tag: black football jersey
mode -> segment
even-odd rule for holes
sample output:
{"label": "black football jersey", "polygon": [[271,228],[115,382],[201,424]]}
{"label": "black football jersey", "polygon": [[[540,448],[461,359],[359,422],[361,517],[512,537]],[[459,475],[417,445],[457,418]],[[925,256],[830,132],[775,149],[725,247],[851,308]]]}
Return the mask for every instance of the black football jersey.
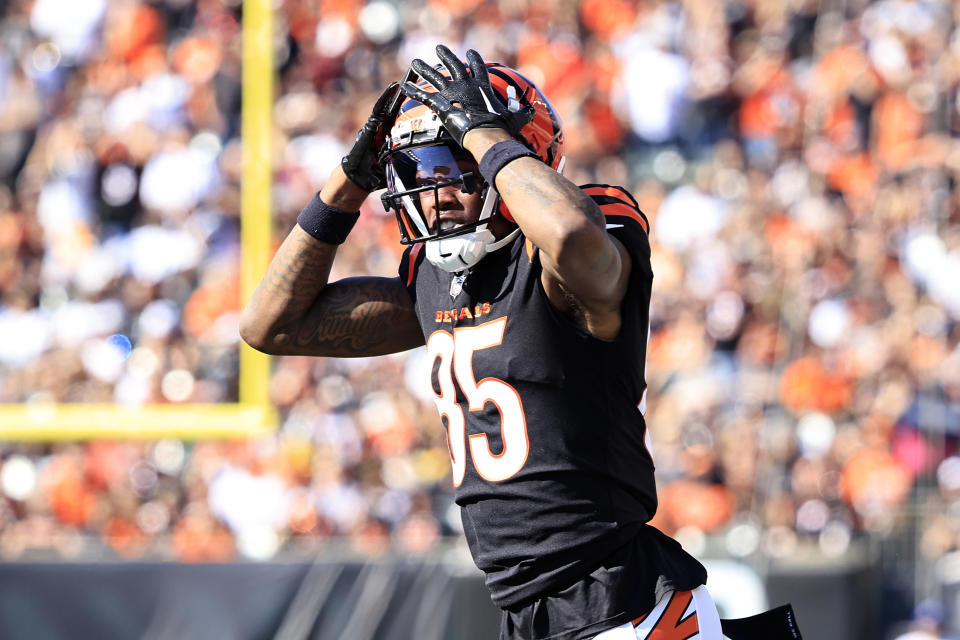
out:
{"label": "black football jersey", "polygon": [[608,341],[590,335],[551,305],[542,286],[539,252],[523,235],[483,258],[461,282],[423,258],[422,245],[412,245],[404,255],[399,270],[415,306],[432,363],[431,385],[448,437],[456,496],[470,550],[498,606],[508,608],[577,581],[638,534],[657,509],[653,461],[645,443],[646,427],[639,405],[645,391],[644,368],[652,278],[647,220],[625,189],[603,185],[581,186],[603,208],[609,233],[626,245],[633,262],[627,293],[621,307],[622,327],[616,339]]}

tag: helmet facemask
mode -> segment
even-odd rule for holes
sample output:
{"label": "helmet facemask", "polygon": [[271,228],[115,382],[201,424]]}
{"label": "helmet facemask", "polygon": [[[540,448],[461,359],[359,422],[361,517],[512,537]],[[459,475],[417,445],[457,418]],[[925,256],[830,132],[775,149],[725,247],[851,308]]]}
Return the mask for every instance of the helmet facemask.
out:
{"label": "helmet facemask", "polygon": [[[488,226],[494,216],[500,216],[510,224],[515,225],[495,189],[482,180],[473,157],[458,145],[442,126],[437,116],[425,105],[398,94],[398,101],[391,109],[397,116],[382,148],[380,162],[386,172],[387,190],[381,197],[385,209],[396,212],[402,245],[425,242],[426,258],[442,269],[453,272],[470,268],[489,252],[504,246],[520,233],[518,227],[498,241]],[[535,151],[546,164],[558,169],[562,159],[562,134],[559,120],[547,101],[531,83],[516,72],[496,63],[487,64],[496,92],[512,111],[530,104],[537,109],[538,117],[521,131],[520,140]],[[422,199],[431,200],[438,210],[441,189],[456,189],[465,194],[480,193],[480,217],[473,222],[443,228],[440,213],[427,208],[433,219],[424,210]],[[411,67],[403,81],[414,83],[428,91],[433,89]]]}
{"label": "helmet facemask", "polygon": [[[455,272],[472,267],[490,250],[497,239],[487,225],[496,211],[500,196],[477,176],[476,164],[468,154],[452,141],[446,140],[438,143],[428,143],[417,146],[407,146],[388,155],[385,164],[388,188],[381,197],[385,207],[396,211],[403,245],[426,241],[427,259],[444,270]],[[470,223],[455,223],[443,214],[441,190],[454,189],[464,194],[479,194],[479,216]]]}
{"label": "helmet facemask", "polygon": [[[461,234],[477,226],[481,221],[454,229],[442,229],[440,217],[435,209],[441,199],[439,190],[453,188],[467,195],[486,190],[486,185],[479,184],[475,169],[465,170],[468,159],[451,144],[428,144],[410,147],[389,154],[385,163],[388,190],[381,196],[385,208],[397,211],[403,245]],[[433,206],[428,217],[428,205],[432,202]]]}

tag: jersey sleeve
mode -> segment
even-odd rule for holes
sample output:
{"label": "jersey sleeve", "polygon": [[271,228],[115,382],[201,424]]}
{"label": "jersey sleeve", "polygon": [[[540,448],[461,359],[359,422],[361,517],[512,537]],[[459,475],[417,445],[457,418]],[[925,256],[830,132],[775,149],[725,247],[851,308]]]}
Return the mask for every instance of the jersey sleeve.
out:
{"label": "jersey sleeve", "polygon": [[401,259],[398,269],[398,275],[405,286],[412,300],[416,301],[416,289],[415,284],[416,274],[419,267],[423,243],[418,243],[408,246],[403,253]]}
{"label": "jersey sleeve", "polygon": [[649,222],[630,193],[624,187],[601,184],[588,184],[580,187],[601,209],[605,216],[607,231],[623,243],[626,248],[635,258],[642,257],[645,261],[649,260],[650,253],[649,238]]}

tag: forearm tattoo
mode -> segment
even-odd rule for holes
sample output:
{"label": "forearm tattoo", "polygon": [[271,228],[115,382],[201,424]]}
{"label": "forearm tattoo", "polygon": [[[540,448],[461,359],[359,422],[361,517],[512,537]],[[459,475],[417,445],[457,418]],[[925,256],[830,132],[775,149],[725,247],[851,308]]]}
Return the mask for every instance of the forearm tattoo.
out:
{"label": "forearm tattoo", "polygon": [[285,247],[278,251],[261,284],[262,292],[269,299],[284,300],[284,312],[277,318],[277,323],[282,325],[299,316],[314,302],[319,291],[325,286],[337,247],[325,245],[320,246],[305,234],[301,236],[293,237],[288,241],[295,243],[290,251]]}
{"label": "forearm tattoo", "polygon": [[422,344],[423,340],[410,298],[399,278],[351,278],[328,284],[329,273],[337,251],[335,246],[319,243],[308,235],[294,230],[277,252],[244,313],[255,320],[247,324],[262,350],[279,355],[304,355],[349,357],[378,355],[408,349]]}
{"label": "forearm tattoo", "polygon": [[307,351],[338,357],[368,356],[389,353],[414,347],[424,342],[412,308],[412,302],[398,279],[363,277],[342,280],[325,287],[307,314],[300,320],[276,336],[276,344],[295,353]]}
{"label": "forearm tattoo", "polygon": [[524,162],[514,162],[506,166],[501,172],[508,179],[496,181],[498,188],[504,197],[518,196],[536,203],[539,210],[549,215],[549,210],[555,207],[567,207],[574,206],[596,225],[604,226],[605,220],[602,212],[597,204],[578,187],[560,174],[548,168],[533,175],[523,166]]}

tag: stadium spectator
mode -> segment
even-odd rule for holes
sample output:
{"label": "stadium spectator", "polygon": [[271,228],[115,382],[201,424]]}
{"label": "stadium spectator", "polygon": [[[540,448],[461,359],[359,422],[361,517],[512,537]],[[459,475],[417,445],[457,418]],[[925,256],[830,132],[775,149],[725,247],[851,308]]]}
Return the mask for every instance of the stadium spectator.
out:
{"label": "stadium spectator", "polygon": [[[569,139],[566,175],[576,181],[627,185],[651,220],[654,284],[648,375],[648,413],[663,502],[661,527],[695,548],[704,533],[725,537],[736,555],[788,556],[802,543],[839,556],[860,536],[916,536],[928,562],[960,547],[956,456],[960,417],[960,210],[958,206],[960,49],[955,6],[944,1],[851,3],[846,13],[821,12],[810,2],[473,2],[466,12],[448,1],[411,5],[286,2],[277,6],[274,208],[278,240],[329,169],[321,160],[342,156],[380,88],[439,40],[480,49],[553,88]],[[0,66],[0,402],[184,402],[236,400],[239,237],[240,4],[235,0],[180,2],[70,2],[12,0],[2,6]],[[103,475],[101,444],[0,444],[0,554],[13,559],[41,548],[70,557],[97,543],[127,556],[157,554],[196,560],[265,557],[302,543],[347,535],[363,549],[380,550],[393,539],[410,549],[427,548],[433,536],[459,533],[447,473],[447,453],[429,395],[412,383],[425,356],[414,352],[383,363],[276,359],[270,392],[283,423],[267,442],[115,443],[114,472]],[[373,197],[339,256],[344,273],[392,274],[399,258],[396,224]],[[231,472],[258,486],[280,487],[287,513],[250,524],[234,520],[211,496]],[[677,70],[645,78],[634,62],[637,53]]]}

